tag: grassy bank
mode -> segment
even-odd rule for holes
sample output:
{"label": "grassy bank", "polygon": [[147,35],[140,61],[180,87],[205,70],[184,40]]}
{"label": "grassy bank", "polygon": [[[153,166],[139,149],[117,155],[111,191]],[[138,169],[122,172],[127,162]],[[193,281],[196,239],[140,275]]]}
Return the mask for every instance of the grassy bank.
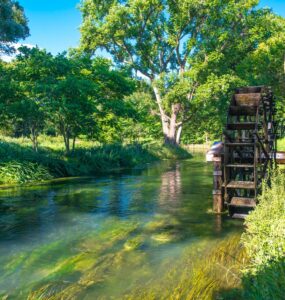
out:
{"label": "grassy bank", "polygon": [[66,156],[61,139],[42,136],[40,139],[40,147],[38,152],[33,151],[31,142],[27,139],[0,138],[0,184],[13,184],[47,180],[54,178],[77,176],[91,176],[100,173],[108,173],[118,169],[138,167],[150,162],[162,159],[180,159],[187,158],[191,155],[185,150],[169,146],[162,145],[162,143],[132,144],[99,145],[98,143],[81,140],[77,141],[77,148]]}
{"label": "grassy bank", "polygon": [[280,151],[285,151],[285,138],[278,140],[277,143],[277,149]]}
{"label": "grassy bank", "polygon": [[257,207],[246,219],[246,231],[242,237],[242,241],[245,247],[247,254],[250,259],[249,263],[243,270],[243,272],[241,288],[233,293],[233,297],[226,296],[224,299],[272,300],[284,299],[285,265],[285,174],[281,171],[274,171],[270,185],[264,185],[262,194],[259,199],[260,203]]}

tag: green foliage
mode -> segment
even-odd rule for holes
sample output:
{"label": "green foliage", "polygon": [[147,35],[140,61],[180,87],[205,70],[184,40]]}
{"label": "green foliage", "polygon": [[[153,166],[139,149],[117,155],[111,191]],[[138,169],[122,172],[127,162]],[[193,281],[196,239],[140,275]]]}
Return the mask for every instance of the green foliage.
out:
{"label": "green foliage", "polygon": [[27,20],[24,14],[23,8],[20,5],[18,1],[12,0],[0,0],[0,53],[10,53],[14,50],[11,44],[17,42],[18,40],[26,38],[29,34],[29,30],[27,24]]}
{"label": "green foliage", "polygon": [[243,238],[243,241],[252,260],[252,263],[257,267],[271,262],[272,261],[284,258],[285,248],[285,239],[284,241],[285,225],[284,203],[285,195],[285,174],[280,171],[276,171],[272,174],[272,178],[269,184],[264,183],[262,194],[259,199],[259,204],[255,210],[248,217],[246,221],[247,231]]}
{"label": "green foliage", "polygon": [[233,91],[236,87],[245,85],[245,81],[233,74],[224,74],[219,76],[212,74],[205,83],[200,85],[197,89],[195,98],[192,104],[194,112],[190,123],[185,125],[184,129],[184,133],[182,137],[182,143],[187,144],[198,143],[202,144],[210,140],[220,139],[221,135],[226,119],[228,109],[229,101],[231,98]]}
{"label": "green foliage", "polygon": [[281,171],[275,170],[272,175],[272,178],[269,184],[264,183],[262,195],[259,198],[259,204],[255,210],[246,218],[246,231],[243,235],[242,240],[244,244],[250,260],[249,264],[244,270],[242,290],[239,292],[242,299],[250,299],[254,300],[261,299],[284,299],[285,263],[285,238],[285,215],[284,211],[285,187],[285,174]]}
{"label": "green foliage", "polygon": [[278,151],[285,151],[285,138],[278,140],[277,143],[277,147]]}
{"label": "green foliage", "polygon": [[16,183],[25,183],[34,181],[38,181],[36,182],[52,179],[52,177],[46,168],[36,163],[26,162],[11,161],[9,162],[0,164],[0,177],[1,183],[15,184]]}
{"label": "green foliage", "polygon": [[[81,47],[88,53],[94,53],[98,48],[102,48],[109,52],[117,62],[138,72],[147,78],[155,94],[156,106],[156,114],[160,116],[164,136],[166,141],[174,144],[180,141],[180,135],[182,127],[186,127],[186,135],[184,142],[196,140],[207,133],[211,138],[215,138],[221,131],[225,116],[226,108],[229,102],[229,92],[233,86],[264,83],[268,84],[272,82],[276,88],[280,84],[282,64],[284,49],[283,37],[284,29],[284,20],[267,9],[257,9],[258,0],[222,1],[209,0],[205,1],[190,1],[186,0],[172,1],[96,1],[84,0],[81,6],[83,17]],[[271,61],[270,68],[266,67]],[[190,122],[190,126],[184,125]],[[200,129],[196,124],[201,125]]]}
{"label": "green foliage", "polygon": [[[1,73],[0,91],[1,123],[4,130],[18,136],[22,135],[28,137],[32,140],[34,149],[38,151],[38,136],[43,132],[51,132],[62,135],[67,154],[74,147],[77,137],[83,134],[91,138],[95,138],[99,141],[111,143],[123,141],[119,137],[124,125],[131,123],[133,118],[136,118],[137,112],[130,101],[125,101],[124,97],[131,94],[135,88],[135,82],[124,69],[114,69],[108,60],[99,58],[93,59],[75,54],[67,56],[65,52],[54,57],[46,51],[36,48],[30,49],[22,47],[16,60],[10,64],[0,63]],[[74,143],[70,147],[70,139]]]}
{"label": "green foliage", "polygon": [[[27,140],[6,138],[0,142],[0,162],[2,166],[0,170],[1,178],[1,183],[22,183],[30,181],[38,181],[62,177],[73,176],[96,175],[99,173],[108,173],[125,168],[133,168],[139,166],[144,166],[146,162],[151,162],[163,159],[183,159],[191,157],[187,151],[181,148],[165,146],[161,143],[131,144],[120,144],[100,145],[86,141],[78,140],[78,148],[66,156],[63,146],[57,138],[43,137],[39,138],[45,140],[45,147],[40,147],[37,153],[33,149],[30,140]],[[17,162],[14,161],[17,157]]]}

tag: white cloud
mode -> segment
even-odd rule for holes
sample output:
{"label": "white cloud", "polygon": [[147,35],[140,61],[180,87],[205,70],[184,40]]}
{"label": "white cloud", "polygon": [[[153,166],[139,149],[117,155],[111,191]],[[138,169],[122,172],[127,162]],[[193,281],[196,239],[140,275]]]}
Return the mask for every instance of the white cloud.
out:
{"label": "white cloud", "polygon": [[35,45],[29,44],[19,43],[14,44],[13,46],[16,50],[16,52],[10,55],[2,54],[0,52],[0,59],[6,62],[11,62],[19,53],[18,49],[23,46],[30,48],[30,49],[36,47]]}

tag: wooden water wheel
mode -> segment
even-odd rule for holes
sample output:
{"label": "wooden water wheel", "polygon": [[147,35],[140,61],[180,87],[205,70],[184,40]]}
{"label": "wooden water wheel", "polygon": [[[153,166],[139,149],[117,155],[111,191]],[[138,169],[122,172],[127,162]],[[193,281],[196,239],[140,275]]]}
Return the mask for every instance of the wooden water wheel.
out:
{"label": "wooden water wheel", "polygon": [[239,218],[243,217],[257,205],[257,196],[260,191],[262,180],[267,176],[269,164],[270,166],[276,157],[276,145],[274,115],[274,99],[271,90],[263,86],[258,87],[249,87],[237,89],[232,99],[228,112],[226,128],[224,131],[224,152],[222,166],[223,164],[223,198],[231,216]]}

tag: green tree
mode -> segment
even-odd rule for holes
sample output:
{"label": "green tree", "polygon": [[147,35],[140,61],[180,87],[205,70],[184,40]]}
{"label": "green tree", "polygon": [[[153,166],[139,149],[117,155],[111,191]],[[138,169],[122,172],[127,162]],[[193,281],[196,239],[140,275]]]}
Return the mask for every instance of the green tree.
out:
{"label": "green tree", "polygon": [[96,89],[92,77],[92,72],[85,68],[89,66],[89,62],[87,65],[84,59],[67,57],[65,53],[54,56],[52,63],[53,77],[46,87],[45,91],[47,116],[49,120],[55,127],[58,132],[63,136],[66,153],[69,153],[71,149],[70,142],[72,138],[72,149],[74,150],[77,137],[81,134],[86,134],[91,135],[94,130],[95,123],[94,114],[95,108],[93,100]]}
{"label": "green tree", "polygon": [[270,37],[259,44],[254,51],[249,52],[244,59],[239,62],[236,68],[237,75],[245,81],[249,85],[264,85],[271,86],[277,99],[277,119],[280,121],[285,120],[285,55],[285,18],[271,14],[269,19],[263,21],[267,26],[271,25],[271,29],[268,28],[272,33]]}
{"label": "green tree", "polygon": [[131,77],[131,75],[128,71],[121,68],[114,68],[110,60],[104,59],[98,57],[93,60],[90,69],[92,79],[96,87],[96,92],[93,100],[96,107],[96,130],[97,128],[96,136],[97,140],[104,143],[122,142],[125,137],[125,128],[131,126],[132,120],[136,119],[138,115],[138,109],[129,102],[125,98],[134,92],[136,88],[136,82]]}
{"label": "green tree", "polygon": [[24,14],[23,8],[19,5],[18,1],[10,0],[0,0],[0,53],[9,53],[13,52],[14,48],[11,44],[17,42],[18,40],[26,38],[29,34],[29,30],[27,24],[27,19]]}
{"label": "green tree", "polygon": [[13,81],[12,80],[13,76],[13,72],[11,67],[8,63],[2,62],[0,60],[0,122],[2,129],[6,129],[5,130],[9,129],[10,125],[11,125],[11,121],[9,113],[9,108],[11,104],[18,100],[19,100],[18,85]]}
{"label": "green tree", "polygon": [[198,0],[180,0],[176,1],[168,0],[145,0],[111,1],[86,0],[82,2],[83,24],[81,28],[82,37],[81,41],[83,49],[92,53],[99,48],[103,48],[113,55],[116,62],[128,65],[148,80],[152,87],[161,121],[165,141],[174,144],[179,142],[183,125],[192,118],[196,112],[195,107],[196,92],[201,85],[206,84],[209,76],[214,73],[228,72],[247,52],[255,49],[259,42],[265,39],[270,35],[270,31],[257,30],[262,25],[260,21],[268,11],[252,9],[258,4],[258,0],[221,1],[211,0],[202,1]]}
{"label": "green tree", "polygon": [[44,89],[49,82],[53,79],[52,60],[53,59],[52,55],[43,50],[36,48],[30,49],[26,47],[20,48],[20,53],[15,61],[10,64],[10,66],[13,76],[10,81],[14,83],[14,87],[18,92],[18,97],[14,102],[7,106],[13,123],[17,126],[17,130],[23,135],[29,137],[32,141],[34,150],[38,151],[38,137],[44,128],[46,116],[46,109],[44,103],[45,96]]}

